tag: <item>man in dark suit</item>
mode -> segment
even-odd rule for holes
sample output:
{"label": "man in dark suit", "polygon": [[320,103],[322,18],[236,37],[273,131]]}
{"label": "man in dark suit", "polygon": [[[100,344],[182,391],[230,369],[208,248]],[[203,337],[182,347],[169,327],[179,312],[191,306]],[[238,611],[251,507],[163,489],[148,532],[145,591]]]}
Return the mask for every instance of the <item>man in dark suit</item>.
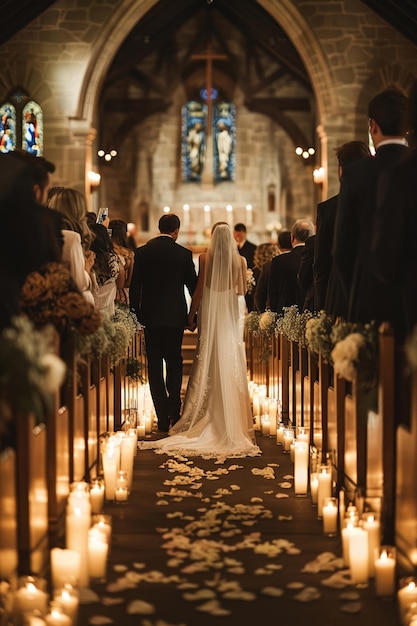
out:
{"label": "man in dark suit", "polygon": [[[234,227],[233,235],[235,240],[237,243],[239,252],[241,256],[245,257],[247,264],[247,268],[253,270],[254,266],[254,254],[257,246],[246,239],[247,231],[245,224],[241,223],[237,223]],[[247,293],[245,297],[246,305],[249,312],[254,310],[254,294],[253,293]]]}
{"label": "man in dark suit", "polygon": [[404,127],[407,98],[403,93],[395,89],[388,89],[374,96],[368,106],[369,131],[376,150],[376,155],[353,163],[344,169],[340,192],[336,219],[333,250],[333,261],[337,269],[341,287],[349,302],[347,317],[349,321],[366,323],[372,320],[380,321],[381,306],[384,296],[384,291],[378,278],[373,270],[370,256],[373,221],[375,212],[377,183],[381,174],[396,164],[406,155],[407,143],[404,137]]}
{"label": "man in dark suit", "polygon": [[[129,295],[131,308],[136,314],[140,323],[144,325],[150,389],[158,421],[158,429],[164,433],[179,419],[181,406],[182,362],[181,350],[184,330],[187,319],[187,307],[184,289],[186,286],[191,297],[196,285],[197,278],[191,251],[176,243],[180,226],[180,219],[175,214],[165,214],[160,218],[158,226],[161,234],[136,250],[133,273]],[[166,368],[166,377],[164,378],[164,361]]]}
{"label": "man in dark suit", "polygon": [[[335,195],[317,205],[316,230],[313,270],[314,282],[314,310],[319,311],[324,309],[328,315],[336,316],[336,311],[340,316],[342,310],[347,311],[347,302],[344,306],[341,300],[342,296],[337,289],[338,282],[334,275],[335,271],[332,268],[332,250],[338,200],[339,195]],[[336,155],[338,162],[338,176],[340,181],[343,174],[343,168],[354,161],[371,156],[368,146],[363,141],[351,141],[344,144],[336,149]]]}
{"label": "man in dark suit", "polygon": [[316,234],[314,234],[306,240],[301,256],[297,279],[299,288],[305,292],[306,296],[302,307],[302,311],[306,310],[312,312],[314,311],[314,291],[313,268],[314,253],[315,247]]}
{"label": "man in dark suit", "polygon": [[308,238],[313,235],[314,227],[310,221],[303,219],[299,219],[294,224],[292,228],[292,247],[291,251],[285,254],[280,254],[272,260],[268,288],[269,305],[272,311],[283,314],[283,307],[298,306],[299,311],[302,310],[306,294],[304,290],[299,287],[297,279],[301,258],[305,243]]}

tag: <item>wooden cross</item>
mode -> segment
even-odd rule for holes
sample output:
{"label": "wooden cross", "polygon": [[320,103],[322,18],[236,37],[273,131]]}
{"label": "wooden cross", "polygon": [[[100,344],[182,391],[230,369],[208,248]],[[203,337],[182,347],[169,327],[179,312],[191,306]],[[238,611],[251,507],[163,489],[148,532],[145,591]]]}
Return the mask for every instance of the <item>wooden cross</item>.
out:
{"label": "wooden cross", "polygon": [[205,53],[197,54],[191,56],[192,59],[199,60],[206,60],[206,79],[207,101],[207,117],[206,132],[207,136],[211,136],[211,116],[212,102],[211,104],[212,96],[212,63],[214,59],[225,59],[228,57],[226,55],[213,53],[212,44],[209,42]]}

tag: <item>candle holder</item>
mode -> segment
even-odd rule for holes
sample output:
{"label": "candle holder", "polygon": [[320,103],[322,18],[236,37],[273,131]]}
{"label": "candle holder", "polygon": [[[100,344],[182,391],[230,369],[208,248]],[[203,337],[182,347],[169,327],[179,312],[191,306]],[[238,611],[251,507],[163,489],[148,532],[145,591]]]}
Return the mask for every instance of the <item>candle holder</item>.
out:
{"label": "candle holder", "polygon": [[261,434],[264,436],[270,436],[270,418],[269,413],[263,413],[260,418],[261,422]]}
{"label": "candle holder", "polygon": [[108,541],[109,551],[111,546],[112,530],[112,516],[108,514],[100,514],[92,516],[92,527],[95,527],[106,535],[107,543]]}
{"label": "candle holder", "polygon": [[62,588],[67,584],[74,586],[78,586],[80,578],[81,560],[81,556],[78,551],[69,549],[53,548],[50,553],[52,585],[54,589]]}
{"label": "candle holder", "polygon": [[367,531],[368,535],[369,576],[373,578],[375,570],[375,550],[379,548],[381,543],[379,514],[372,511],[368,511],[362,514],[361,523],[362,528]]}
{"label": "candle holder", "polygon": [[329,537],[333,537],[337,535],[338,515],[338,505],[337,498],[333,497],[325,497],[323,504],[322,512],[323,526],[323,533]]}
{"label": "candle holder", "polygon": [[100,513],[103,509],[105,492],[104,477],[96,477],[90,484],[90,493],[91,513],[96,514]]}
{"label": "candle holder", "polygon": [[304,441],[299,441],[296,439],[294,446],[294,490],[296,496],[304,496],[307,494],[308,484],[308,464],[309,454],[308,443]]}
{"label": "candle holder", "polygon": [[53,601],[50,604],[49,613],[45,617],[45,622],[46,626],[72,626],[72,621],[70,617],[65,614],[59,602]]}
{"label": "candle holder", "polygon": [[286,453],[290,454],[290,446],[294,439],[294,432],[292,428],[287,427],[284,431],[283,436],[283,452]]}
{"label": "candle holder", "polygon": [[417,606],[417,578],[413,577],[404,577],[399,579],[397,597],[400,621],[403,626],[408,626],[407,616],[413,609],[413,607]]}
{"label": "candle holder", "polygon": [[324,500],[325,498],[332,497],[332,469],[330,465],[326,464],[319,465],[318,480],[317,507],[317,514],[318,518],[322,518],[322,511]]}
{"label": "candle holder", "polygon": [[37,612],[41,617],[47,613],[49,596],[46,591],[47,584],[45,579],[34,576],[22,576],[18,578],[17,588],[14,595],[13,608],[14,618],[13,623],[17,626],[23,626],[25,614]]}
{"label": "candle holder", "polygon": [[276,435],[276,439],[277,445],[283,445],[283,444],[284,424],[281,422],[279,422],[277,426]]}
{"label": "candle holder", "polygon": [[97,583],[102,583],[106,581],[106,574],[108,550],[108,544],[106,534],[95,526],[94,526],[89,530],[88,537],[88,572],[91,580]]}
{"label": "candle holder", "polygon": [[317,506],[318,488],[319,481],[319,477],[318,472],[311,472],[310,475],[310,489],[311,501],[313,506]]}
{"label": "candle holder", "polygon": [[382,545],[374,548],[374,563],[375,589],[376,595],[385,599],[392,599],[395,593],[396,587],[396,549],[394,546],[386,545]]}

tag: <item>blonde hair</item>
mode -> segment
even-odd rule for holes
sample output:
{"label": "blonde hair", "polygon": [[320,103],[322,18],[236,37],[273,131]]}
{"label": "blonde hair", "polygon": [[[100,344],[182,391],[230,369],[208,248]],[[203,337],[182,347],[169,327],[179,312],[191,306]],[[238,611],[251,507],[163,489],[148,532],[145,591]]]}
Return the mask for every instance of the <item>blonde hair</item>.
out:
{"label": "blonde hair", "polygon": [[254,253],[254,268],[261,269],[264,264],[269,261],[280,253],[277,245],[273,243],[262,243],[257,246]]}
{"label": "blonde hair", "polygon": [[89,249],[91,242],[94,238],[87,222],[87,207],[84,194],[75,189],[62,187],[55,187],[50,190],[48,198],[48,207],[61,212],[67,219],[67,224],[70,229],[74,230],[80,234],[82,244],[84,249]]}

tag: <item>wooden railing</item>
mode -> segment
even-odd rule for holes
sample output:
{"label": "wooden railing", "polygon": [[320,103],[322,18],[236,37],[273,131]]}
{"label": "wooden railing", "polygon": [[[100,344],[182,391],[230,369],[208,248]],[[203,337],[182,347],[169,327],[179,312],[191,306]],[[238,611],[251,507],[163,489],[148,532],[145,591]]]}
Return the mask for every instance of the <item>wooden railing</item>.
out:
{"label": "wooden railing", "polygon": [[[386,323],[378,329],[379,357],[378,378],[372,389],[359,389],[355,382],[350,383],[336,375],[331,365],[322,358],[280,334],[268,337],[263,333],[246,333],[249,377],[257,384],[267,385],[268,393],[280,400],[282,421],[294,427],[303,426],[310,428],[310,444],[321,456],[332,459],[335,493],[344,488],[348,499],[378,511],[381,517],[382,542],[397,545],[400,568],[406,573],[413,572],[417,564],[417,437],[417,375],[410,386],[410,405],[409,424],[399,426],[396,417],[396,384],[405,374],[398,372],[393,333]],[[269,359],[264,360],[269,349]],[[269,348],[264,345],[269,340]]]}
{"label": "wooden railing", "polygon": [[[73,348],[70,344],[61,346],[61,355],[67,365],[67,377],[50,413],[45,416],[45,423],[35,426],[33,415],[14,416],[18,425],[15,445],[4,450],[0,455],[0,579],[14,579],[19,575],[35,574],[45,576],[49,568],[49,554],[51,547],[62,546],[65,524],[65,508],[71,482],[83,480],[89,481],[101,472],[100,449],[100,437],[103,433],[121,429],[135,387],[126,374],[126,358],[111,369],[108,356],[78,362]],[[146,372],[142,333],[140,329],[129,347],[129,356],[138,358]]]}

